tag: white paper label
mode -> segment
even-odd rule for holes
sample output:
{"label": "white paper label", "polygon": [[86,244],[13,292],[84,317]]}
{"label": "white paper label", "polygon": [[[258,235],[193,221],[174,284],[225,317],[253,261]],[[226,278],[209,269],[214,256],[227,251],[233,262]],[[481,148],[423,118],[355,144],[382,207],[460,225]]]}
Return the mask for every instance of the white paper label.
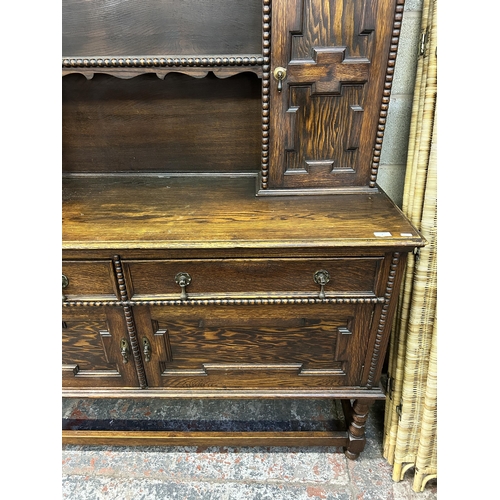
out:
{"label": "white paper label", "polygon": [[392,237],[392,234],[389,232],[374,232],[374,236],[379,237]]}

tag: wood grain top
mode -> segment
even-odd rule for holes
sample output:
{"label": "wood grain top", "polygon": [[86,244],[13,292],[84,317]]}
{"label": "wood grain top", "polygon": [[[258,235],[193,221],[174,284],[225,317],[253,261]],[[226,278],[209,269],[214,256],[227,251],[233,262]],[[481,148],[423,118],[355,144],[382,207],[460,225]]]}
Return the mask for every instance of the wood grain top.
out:
{"label": "wood grain top", "polygon": [[152,176],[119,176],[97,177],[79,176],[63,178],[62,233],[64,249],[102,249],[106,248],[167,249],[225,248],[364,247],[390,247],[399,248],[423,246],[424,242],[418,232],[385,194],[374,190],[374,194],[347,194],[265,197],[255,197],[256,179],[250,176],[230,177],[226,176],[170,177],[159,175]]}

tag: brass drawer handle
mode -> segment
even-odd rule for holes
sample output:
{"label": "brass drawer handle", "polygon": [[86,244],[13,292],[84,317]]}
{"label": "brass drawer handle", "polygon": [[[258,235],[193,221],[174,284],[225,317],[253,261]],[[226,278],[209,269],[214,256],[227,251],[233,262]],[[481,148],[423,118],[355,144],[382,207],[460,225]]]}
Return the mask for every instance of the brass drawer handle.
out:
{"label": "brass drawer handle", "polygon": [[286,77],[286,73],[287,73],[286,69],[282,67],[276,67],[273,73],[274,78],[278,81],[278,89],[277,87],[278,92],[281,92],[283,88],[283,81]]}
{"label": "brass drawer handle", "polygon": [[[69,280],[63,273],[62,275],[62,289],[65,289],[69,284]],[[65,301],[66,299],[66,297],[63,293],[62,295],[62,301]]]}
{"label": "brass drawer handle", "polygon": [[314,277],[314,282],[320,286],[319,298],[324,300],[325,296],[324,287],[330,280],[330,276],[327,270],[319,270],[315,272]]}
{"label": "brass drawer handle", "polygon": [[190,284],[192,280],[191,276],[187,273],[183,272],[179,272],[175,277],[175,281],[181,288],[181,300],[186,300],[187,298],[186,287]]}
{"label": "brass drawer handle", "polygon": [[125,364],[128,363],[129,353],[129,347],[128,343],[126,339],[122,339],[120,345],[120,351],[123,359],[123,363]]}

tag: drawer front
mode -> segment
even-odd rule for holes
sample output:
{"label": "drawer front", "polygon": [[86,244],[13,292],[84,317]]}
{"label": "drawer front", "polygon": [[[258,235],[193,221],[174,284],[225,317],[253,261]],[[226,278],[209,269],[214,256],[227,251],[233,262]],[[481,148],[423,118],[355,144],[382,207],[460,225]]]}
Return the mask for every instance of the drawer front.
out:
{"label": "drawer front", "polygon": [[[116,288],[113,267],[111,260],[103,261],[63,261],[62,267],[63,281],[63,296],[68,300],[87,297],[115,300],[119,297],[118,292]],[[67,280],[65,283],[64,276]]]}
{"label": "drawer front", "polygon": [[179,273],[188,273],[191,282],[184,288],[188,297],[193,298],[209,296],[264,296],[301,295],[318,296],[322,288],[315,280],[314,275],[319,271],[328,271],[329,281],[323,286],[326,297],[348,295],[375,297],[382,257],[364,257],[360,258],[295,259],[231,259],[209,260],[136,260],[124,261],[128,272],[131,285],[131,298],[137,300],[149,297],[179,298],[183,288],[175,281]]}
{"label": "drawer front", "polygon": [[133,309],[140,344],[147,340],[150,346],[148,361],[144,363],[149,387],[180,388],[250,389],[288,388],[293,389],[326,389],[334,387],[360,385],[365,367],[373,312],[378,305],[359,304],[319,304],[215,307],[207,306],[178,307],[162,306],[138,306]]}

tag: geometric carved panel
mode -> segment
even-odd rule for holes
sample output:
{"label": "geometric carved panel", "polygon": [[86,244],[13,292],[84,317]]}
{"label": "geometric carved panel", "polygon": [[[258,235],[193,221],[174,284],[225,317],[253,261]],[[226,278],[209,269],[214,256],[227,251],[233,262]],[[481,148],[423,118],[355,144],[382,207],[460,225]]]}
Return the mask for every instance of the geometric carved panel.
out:
{"label": "geometric carved panel", "polygon": [[306,60],[291,60],[288,65],[286,78],[288,85],[310,85],[310,96],[325,95],[341,95],[341,87],[344,85],[363,84],[367,82],[368,78],[368,70],[371,62],[365,58],[359,58],[345,59],[346,51],[346,47],[314,47],[312,50],[312,59]]}
{"label": "geometric carved panel", "polygon": [[[353,317],[358,314],[354,311],[359,307],[361,318],[368,316],[373,306],[348,304],[333,307],[320,305],[287,307],[278,305],[268,306],[225,306],[221,308],[176,308],[150,307],[156,334],[163,344],[170,345],[171,359],[161,364],[161,375],[158,381],[161,385],[171,387],[199,387],[265,388],[278,385],[284,387],[322,387],[343,384],[355,384],[359,382],[359,360],[365,360],[367,331],[355,333]],[[167,359],[164,353],[159,359]],[[358,325],[364,325],[362,318]]]}
{"label": "geometric carved panel", "polygon": [[[395,0],[382,1],[378,0],[337,0],[331,3],[320,0],[297,0],[293,2],[273,2],[272,16],[269,94],[270,109],[269,142],[269,156],[263,154],[262,189],[300,190],[305,188],[358,190],[374,187],[379,151],[383,133],[398,38],[395,32],[396,15]],[[285,70],[279,86],[275,76],[279,67]]]}
{"label": "geometric carved panel", "polygon": [[71,321],[65,320],[66,328],[63,328],[63,351],[62,355],[64,364],[77,364],[80,370],[110,370],[116,372],[116,362],[110,361],[110,344],[112,341],[109,331],[105,330],[106,324],[100,321]]}
{"label": "geometric carved panel", "polygon": [[[286,168],[285,175],[292,175],[311,174],[316,179],[331,176],[343,172],[354,172],[357,161],[357,154],[363,110],[358,104],[362,94],[362,87],[358,86],[346,87],[343,91],[343,98],[339,99],[334,96],[325,96],[310,98],[310,88],[301,86],[290,87],[290,99],[291,105],[286,115],[288,119],[287,127],[286,156]],[[313,136],[317,138],[313,141],[303,141],[304,136]],[[349,126],[339,126],[345,122]]]}
{"label": "geometric carved panel", "polygon": [[97,308],[80,307],[64,311],[62,341],[63,385],[67,387],[138,387],[136,367],[126,327],[125,319],[122,309],[117,307],[101,307]]}

